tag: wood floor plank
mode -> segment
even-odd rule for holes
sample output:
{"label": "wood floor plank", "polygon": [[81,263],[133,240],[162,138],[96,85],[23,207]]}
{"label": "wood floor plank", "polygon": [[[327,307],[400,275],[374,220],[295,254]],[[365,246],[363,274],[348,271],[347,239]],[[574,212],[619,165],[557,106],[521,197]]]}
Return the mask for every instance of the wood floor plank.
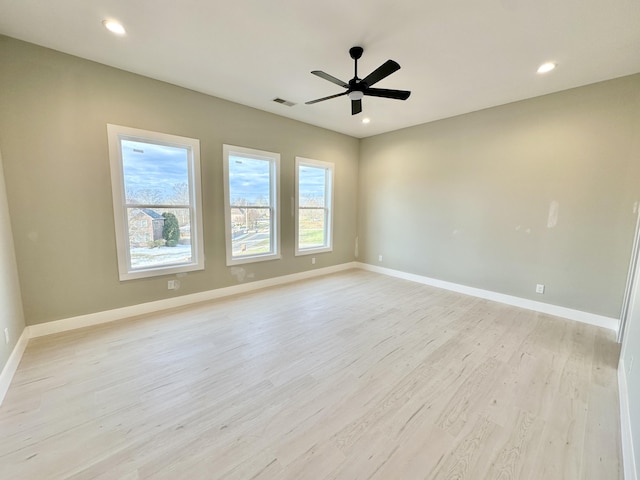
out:
{"label": "wood floor plank", "polygon": [[467,432],[463,430],[457,438],[457,445],[446,455],[442,457],[442,461],[437,466],[431,478],[469,480],[478,478],[478,472],[486,471],[489,467],[488,463],[495,439],[499,437],[501,427],[494,423],[487,417],[479,417],[471,429]]}
{"label": "wood floor plank", "polygon": [[509,424],[509,429],[503,432],[509,433],[509,437],[498,443],[498,447],[492,457],[492,462],[486,475],[477,478],[506,480],[513,479],[530,479],[530,472],[535,466],[537,459],[535,454],[538,450],[541,439],[544,423],[540,418],[529,412],[511,408],[512,418]]}
{"label": "wood floor plank", "polygon": [[160,479],[404,479],[561,479],[621,479],[616,369],[619,350],[611,331],[360,270],[355,270],[163,312],[35,339],[29,343],[0,411],[0,477],[19,480]]}
{"label": "wood floor plank", "polygon": [[537,461],[533,468],[530,476],[531,480],[542,478],[563,479],[573,479],[584,478],[580,476],[584,444],[587,415],[587,406],[581,400],[567,397],[563,395],[557,395],[554,402],[555,406],[551,417],[545,425]]}

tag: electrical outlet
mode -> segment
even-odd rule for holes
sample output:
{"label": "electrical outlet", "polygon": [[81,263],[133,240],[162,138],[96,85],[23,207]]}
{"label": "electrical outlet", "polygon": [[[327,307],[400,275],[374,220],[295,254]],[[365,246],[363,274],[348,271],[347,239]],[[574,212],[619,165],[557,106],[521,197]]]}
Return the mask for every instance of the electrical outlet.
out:
{"label": "electrical outlet", "polygon": [[536,287],[536,293],[540,294],[544,294],[545,289],[545,285],[541,284],[537,284]]}
{"label": "electrical outlet", "polygon": [[378,260],[380,262],[384,261],[383,260],[383,256],[381,255],[379,255]]}
{"label": "electrical outlet", "polygon": [[9,332],[8,328],[5,328],[4,331],[5,343],[8,344],[9,344],[10,339]]}
{"label": "electrical outlet", "polygon": [[316,262],[316,261],[315,257],[313,257],[311,258],[311,262],[314,266]]}
{"label": "electrical outlet", "polygon": [[180,288],[180,284],[179,280],[169,280],[168,283],[168,289],[171,290],[176,290]]}

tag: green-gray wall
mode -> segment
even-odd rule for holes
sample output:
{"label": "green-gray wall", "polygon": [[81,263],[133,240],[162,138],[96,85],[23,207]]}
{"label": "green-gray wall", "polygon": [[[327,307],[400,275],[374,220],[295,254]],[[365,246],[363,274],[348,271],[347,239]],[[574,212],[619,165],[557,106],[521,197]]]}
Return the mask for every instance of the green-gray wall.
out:
{"label": "green-gray wall", "polygon": [[[620,314],[635,227],[637,202],[640,198],[640,75],[634,75],[367,138],[361,141],[359,193],[359,261],[455,283],[615,318]],[[536,283],[547,287],[543,295],[535,293]]]}
{"label": "green-gray wall", "polygon": [[[9,213],[3,169],[3,162],[0,150],[0,371],[2,371],[25,327],[22,306],[12,232]],[[4,329],[8,329],[10,342],[6,344],[4,340]]]}
{"label": "green-gray wall", "polygon": [[[244,265],[244,283],[354,261],[359,141],[354,138],[78,58],[5,37],[0,37],[0,145],[4,158],[6,182],[26,321],[30,325],[239,284],[239,278],[225,264],[222,149],[224,143],[281,153],[281,231],[283,259]],[[119,282],[118,278],[106,124],[117,124],[200,139],[206,269],[181,278],[180,291],[167,291],[167,277]],[[335,163],[334,251],[317,255],[314,267],[309,256],[294,257],[294,223],[291,214],[291,200],[294,194],[294,160],[296,155]]]}

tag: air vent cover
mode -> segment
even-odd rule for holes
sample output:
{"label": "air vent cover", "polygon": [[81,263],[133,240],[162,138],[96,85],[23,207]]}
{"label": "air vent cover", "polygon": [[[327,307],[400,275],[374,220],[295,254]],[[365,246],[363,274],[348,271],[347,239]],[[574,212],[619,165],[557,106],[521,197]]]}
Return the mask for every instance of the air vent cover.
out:
{"label": "air vent cover", "polygon": [[285,105],[289,107],[291,107],[295,105],[295,103],[286,100],[278,97],[273,99],[274,102]]}

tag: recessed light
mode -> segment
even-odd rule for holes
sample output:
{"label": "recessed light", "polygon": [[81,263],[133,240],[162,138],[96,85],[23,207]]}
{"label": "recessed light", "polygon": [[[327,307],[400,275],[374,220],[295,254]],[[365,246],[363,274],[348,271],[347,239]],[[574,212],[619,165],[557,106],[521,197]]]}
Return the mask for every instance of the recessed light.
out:
{"label": "recessed light", "polygon": [[548,62],[539,66],[538,70],[537,68],[537,73],[541,74],[550,72],[551,71],[555,69],[557,65],[553,62]]}
{"label": "recessed light", "polygon": [[126,32],[122,24],[114,20],[106,20],[106,19],[102,22],[105,27],[106,28],[113,33],[119,35],[124,35]]}
{"label": "recessed light", "polygon": [[362,123],[365,124],[366,124],[370,123],[370,119],[366,117],[362,119]]}

